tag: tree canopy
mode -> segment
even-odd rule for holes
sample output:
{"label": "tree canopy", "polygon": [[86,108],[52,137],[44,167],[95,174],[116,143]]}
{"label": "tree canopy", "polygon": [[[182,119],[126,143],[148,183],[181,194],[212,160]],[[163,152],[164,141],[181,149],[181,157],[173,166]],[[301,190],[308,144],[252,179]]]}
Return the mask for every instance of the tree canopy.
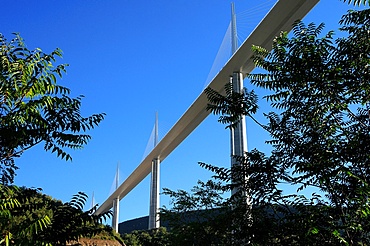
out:
{"label": "tree canopy", "polygon": [[7,245],[64,245],[69,241],[76,241],[82,237],[90,237],[105,231],[112,231],[112,228],[107,228],[101,225],[103,219],[110,215],[110,212],[99,215],[94,215],[98,205],[84,212],[83,209],[88,196],[80,192],[72,197],[71,201],[64,203],[41,193],[40,189],[21,187],[0,185],[0,235],[3,235],[0,239],[0,245],[6,244]]}
{"label": "tree canopy", "polygon": [[2,183],[12,183],[17,168],[14,158],[21,156],[23,152],[38,144],[42,143],[46,151],[55,152],[57,156],[67,160],[72,160],[71,156],[65,149],[81,149],[92,137],[84,132],[97,126],[104,119],[104,114],[96,114],[86,117],[82,116],[80,110],[82,96],[71,98],[69,89],[57,84],[57,78],[62,76],[66,70],[67,64],[54,65],[56,59],[62,55],[61,49],[57,49],[47,55],[40,49],[29,50],[23,40],[17,33],[10,42],[0,33],[0,174]]}
{"label": "tree canopy", "polygon": [[86,117],[82,116],[80,111],[82,96],[75,98],[69,96],[71,90],[57,83],[57,77],[61,78],[66,69],[67,64],[54,65],[63,53],[58,48],[49,54],[44,53],[40,48],[29,50],[23,40],[17,33],[10,42],[0,33],[0,181],[0,245],[65,245],[67,241],[76,240],[83,236],[91,236],[102,231],[113,230],[101,226],[101,220],[110,215],[110,212],[99,215],[94,215],[97,205],[84,213],[83,208],[87,198],[85,194],[80,192],[72,198],[71,202],[63,203],[42,194],[39,189],[21,187],[12,185],[17,167],[14,161],[27,150],[38,144],[43,144],[45,150],[54,153],[59,157],[66,160],[73,159],[66,149],[82,149],[92,137],[85,132],[96,127],[104,118],[104,113],[96,114]]}
{"label": "tree canopy", "polygon": [[[271,53],[262,47],[253,46],[255,65],[264,72],[246,75],[252,85],[269,90],[269,94],[263,97],[271,106],[273,111],[264,113],[268,124],[257,122],[272,138],[266,142],[272,147],[272,152],[268,154],[255,149],[242,156],[235,156],[242,165],[236,169],[216,167],[202,162],[201,166],[214,172],[214,180],[207,185],[198,186],[193,195],[183,191],[174,192],[165,190],[172,197],[173,209],[164,209],[164,214],[174,214],[175,233],[184,236],[187,232],[193,243],[204,237],[205,233],[194,234],[191,225],[175,219],[178,212],[184,212],[192,204],[202,209],[202,195],[211,193],[209,189],[223,193],[232,190],[235,185],[242,186],[249,191],[253,206],[252,210],[236,196],[219,201],[220,196],[215,192],[217,199],[208,201],[222,209],[212,216],[219,219],[205,220],[203,228],[209,227],[213,237],[220,245],[227,243],[249,243],[259,245],[369,245],[370,188],[369,142],[370,134],[370,9],[350,11],[340,19],[342,37],[335,39],[333,30],[322,35],[324,24],[308,24],[298,21],[294,24],[292,38],[285,31],[274,39]],[[209,88],[205,89],[210,102],[209,110],[220,115],[219,121],[232,128],[242,115],[252,118],[258,108],[257,95],[245,88],[242,94],[234,94],[230,84],[226,84],[226,96]],[[297,192],[290,194],[282,189],[282,183],[296,188]],[[240,177],[248,176],[247,184],[241,177],[239,182],[229,182],[236,174]],[[360,5],[362,1],[343,1]]]}

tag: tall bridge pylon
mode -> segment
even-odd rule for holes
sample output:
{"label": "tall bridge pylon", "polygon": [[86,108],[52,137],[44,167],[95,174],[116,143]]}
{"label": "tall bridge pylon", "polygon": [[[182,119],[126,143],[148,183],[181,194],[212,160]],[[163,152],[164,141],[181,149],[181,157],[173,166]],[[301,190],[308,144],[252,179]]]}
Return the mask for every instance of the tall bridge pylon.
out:
{"label": "tall bridge pylon", "polygon": [[[320,0],[279,0],[268,13],[265,17],[232,56],[224,66],[212,80],[208,86],[222,94],[225,85],[230,80],[231,76],[233,81],[238,81],[239,87],[243,88],[241,84],[245,75],[254,69],[254,65],[252,59],[253,54],[251,50],[252,45],[259,45],[271,51],[273,38],[278,35],[282,31],[290,31],[294,22],[304,17]],[[204,119],[210,114],[206,109],[208,102],[207,96],[203,91],[165,136],[161,140],[129,176],[108,198],[97,210],[94,214],[100,214],[107,211],[112,208],[114,202],[122,199],[152,171],[152,166],[153,160],[158,160],[158,166]],[[240,149],[242,155],[246,149],[246,143],[244,147]],[[233,142],[237,139],[235,134]],[[236,151],[234,155],[239,155]],[[234,147],[235,150],[240,147]]]}
{"label": "tall bridge pylon", "polygon": [[[152,162],[151,176],[150,187],[150,193],[149,216],[149,222],[148,229],[160,228],[159,212],[160,200],[159,201],[160,195],[159,197],[160,189],[160,157],[158,156],[158,157],[153,159]],[[154,148],[158,143],[158,113],[156,113],[154,132]]]}
{"label": "tall bridge pylon", "polygon": [[[119,203],[120,199],[119,194],[113,201],[113,211],[112,224],[112,228],[117,232],[118,232],[119,218]],[[117,164],[117,168],[114,182],[115,186],[115,189],[118,189],[119,185],[119,161]]]}
{"label": "tall bridge pylon", "polygon": [[[231,166],[241,165],[234,156],[244,156],[247,151],[247,140],[246,121],[244,116],[242,116],[239,122],[238,121],[235,128],[231,128],[230,133],[231,160]],[[232,75],[230,75],[230,82],[232,85],[233,92],[238,93],[238,94],[242,93],[244,87],[243,84],[244,77],[242,71],[234,71]],[[232,49],[231,51],[233,55],[237,51],[238,47],[237,38],[236,18],[234,6],[232,2],[231,9],[231,33]],[[232,194],[234,194],[238,191],[236,189],[232,189]],[[249,194],[244,194],[247,196]]]}

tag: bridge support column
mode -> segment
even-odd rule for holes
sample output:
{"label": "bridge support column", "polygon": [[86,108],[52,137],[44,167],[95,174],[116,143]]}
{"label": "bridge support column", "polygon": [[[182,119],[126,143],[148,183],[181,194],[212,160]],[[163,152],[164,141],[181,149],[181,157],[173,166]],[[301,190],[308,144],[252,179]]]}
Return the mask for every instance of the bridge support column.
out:
{"label": "bridge support column", "polygon": [[149,218],[149,222],[148,229],[153,229],[158,228],[160,227],[159,208],[159,196],[160,186],[159,188],[160,180],[160,162],[159,158],[157,158],[152,161],[151,179],[150,194],[150,201]]}
{"label": "bridge support column", "polygon": [[113,200],[113,209],[112,226],[113,230],[118,233],[119,216],[119,197],[117,197],[117,198]]}
{"label": "bridge support column", "polygon": [[[241,119],[237,124],[235,128],[231,128],[231,157],[232,155],[231,166],[232,168],[241,164],[233,156],[244,156],[247,149],[247,142],[246,123],[245,118],[243,115]],[[232,51],[233,55],[237,50],[238,46],[237,38],[236,17],[234,7],[234,2],[231,5],[231,24],[232,30],[231,34],[232,46]],[[231,78],[232,88],[234,93],[242,93],[244,88],[243,83],[243,76],[241,72],[234,72]],[[234,195],[241,187],[235,187],[230,194]],[[243,196],[245,193],[247,200],[248,198],[247,190],[243,191]],[[243,182],[247,182],[247,177],[245,177],[245,180],[239,180]]]}
{"label": "bridge support column", "polygon": [[[251,223],[252,221],[251,210],[252,206],[250,198],[249,191],[246,186],[248,180],[248,176],[244,173],[235,172],[234,169],[243,164],[239,160],[234,157],[237,156],[245,156],[245,152],[247,151],[247,142],[246,123],[245,118],[243,115],[241,119],[237,124],[235,128],[231,128],[231,153],[232,157],[231,162],[231,182],[235,185],[231,191],[231,195],[238,194],[246,206],[247,210],[248,221]],[[234,72],[231,81],[234,93],[242,93],[243,89],[243,77],[242,73],[238,72]],[[243,245],[250,245],[249,238],[241,241],[234,240],[236,241],[232,244]],[[240,230],[236,224],[237,228],[237,230]]]}
{"label": "bridge support column", "polygon": [[[246,151],[247,151],[247,142],[246,123],[244,115],[242,118],[238,123],[236,127],[231,129],[231,156],[232,154],[231,166],[234,167],[241,164],[232,156],[244,156]],[[242,93],[243,89],[243,77],[242,73],[238,72],[234,72],[232,78],[231,76],[231,81],[233,89],[234,92],[238,93]],[[232,191],[232,195],[236,193],[238,190],[238,188],[234,188]],[[242,191],[246,196],[248,200],[248,196],[247,191]],[[248,177],[245,177],[245,182],[247,182]]]}

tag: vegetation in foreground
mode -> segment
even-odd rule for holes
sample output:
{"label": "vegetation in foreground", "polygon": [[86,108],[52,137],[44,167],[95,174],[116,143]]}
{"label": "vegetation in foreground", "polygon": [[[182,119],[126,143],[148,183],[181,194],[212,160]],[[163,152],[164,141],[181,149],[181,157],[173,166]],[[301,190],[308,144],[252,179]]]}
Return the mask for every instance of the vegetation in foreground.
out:
{"label": "vegetation in foreground", "polygon": [[[159,245],[362,245],[370,245],[370,185],[370,142],[370,8],[359,11],[350,11],[340,19],[342,37],[335,39],[332,31],[320,37],[324,24],[319,25],[296,22],[293,29],[293,38],[283,33],[274,40],[272,52],[268,52],[262,47],[254,46],[254,63],[264,72],[247,75],[252,85],[268,90],[271,94],[264,96],[274,111],[265,113],[267,124],[259,123],[254,116],[258,109],[257,96],[254,91],[245,90],[242,94],[234,93],[229,83],[225,87],[226,95],[222,95],[210,88],[205,89],[210,102],[209,110],[220,116],[219,121],[231,129],[243,115],[250,118],[267,131],[271,138],[267,143],[273,148],[270,155],[255,149],[242,156],[234,156],[239,164],[231,169],[213,166],[206,163],[199,164],[214,173],[213,179],[206,182],[199,181],[191,192],[164,189],[164,193],[172,198],[171,208],[163,207],[161,219],[170,221],[170,230]],[[135,238],[132,245],[146,245],[151,234],[146,232],[136,232],[123,237]],[[286,194],[282,189],[281,184],[293,186],[298,190],[292,194]],[[200,211],[195,219],[189,220],[190,211]],[[239,191],[233,197],[224,196],[235,188]],[[352,3],[370,5],[370,1],[347,1]],[[244,196],[243,191],[248,191],[249,196]]]}
{"label": "vegetation in foreground", "polygon": [[0,194],[0,245],[65,245],[67,241],[76,240],[81,237],[89,237],[104,231],[111,231],[111,229],[102,227],[100,223],[109,213],[97,216],[93,214],[95,207],[85,212],[82,210],[87,197],[84,193],[79,193],[72,197],[71,202],[63,203],[41,193],[39,189],[13,186],[17,168],[16,161],[27,150],[39,144],[43,144],[46,151],[50,151],[65,160],[73,159],[66,149],[81,149],[92,137],[85,132],[94,128],[103,120],[105,114],[95,114],[84,118],[80,112],[82,96],[75,98],[71,98],[69,89],[57,84],[57,77],[61,77],[66,70],[67,64],[53,65],[57,58],[61,56],[61,50],[57,49],[50,54],[45,54],[40,49],[28,50],[24,41],[18,34],[9,42],[0,33]]}
{"label": "vegetation in foreground", "polygon": [[[235,157],[240,165],[232,169],[216,167],[205,163],[199,165],[215,172],[214,179],[196,186],[192,192],[164,190],[173,200],[173,208],[161,211],[171,222],[171,231],[158,230],[147,233],[135,233],[125,236],[127,241],[132,240],[133,245],[193,245],[226,245],[230,244],[279,245],[369,245],[369,193],[369,142],[370,110],[369,106],[370,34],[370,10],[348,12],[341,20],[341,31],[346,33],[343,38],[333,39],[333,31],[319,38],[323,25],[295,23],[293,39],[283,33],[274,40],[273,52],[269,53],[261,47],[255,46],[255,65],[267,72],[248,76],[253,85],[272,91],[270,95],[263,97],[270,102],[275,111],[266,114],[267,124],[257,123],[272,136],[268,143],[274,149],[269,156],[255,149],[241,157]],[[69,89],[56,84],[56,78],[65,71],[66,65],[52,66],[62,51],[58,49],[47,55],[38,49],[29,51],[19,35],[9,42],[0,34],[0,69],[1,73],[0,104],[0,213],[1,234],[0,245],[63,245],[68,241],[95,234],[103,229],[99,224],[101,217],[94,216],[92,210],[82,212],[86,196],[82,193],[75,195],[69,203],[62,203],[42,194],[37,189],[21,188],[12,185],[17,168],[15,161],[25,151],[38,144],[43,144],[46,151],[50,151],[67,160],[72,158],[65,149],[81,149],[91,137],[84,132],[97,126],[104,119],[104,114],[97,114],[87,117],[80,115],[81,97],[71,98]],[[252,119],[258,108],[257,97],[253,91],[245,90],[243,94],[237,94],[226,84],[227,95],[221,95],[209,88],[207,92],[211,104],[209,108],[213,113],[221,114],[220,121],[231,127],[244,115]],[[302,193],[285,195],[278,186],[283,183],[298,186],[297,193],[313,187],[320,191],[307,196]],[[203,209],[197,221],[189,221],[182,216],[183,212]],[[248,200],[240,193],[225,199],[223,194],[236,187],[249,192]],[[367,0],[348,0],[349,3],[369,5]],[[219,208],[217,214],[207,212],[212,208]],[[242,182],[247,175],[248,183]],[[250,207],[249,198],[254,206]]]}

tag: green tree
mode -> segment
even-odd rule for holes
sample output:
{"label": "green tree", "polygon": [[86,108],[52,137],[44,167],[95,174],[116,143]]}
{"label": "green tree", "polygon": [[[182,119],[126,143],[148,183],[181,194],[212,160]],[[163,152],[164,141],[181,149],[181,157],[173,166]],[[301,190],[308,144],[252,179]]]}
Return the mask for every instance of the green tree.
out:
{"label": "green tree", "polygon": [[12,183],[17,168],[14,158],[21,156],[23,152],[42,142],[45,150],[55,152],[59,158],[69,160],[73,158],[66,151],[66,149],[80,149],[91,139],[90,135],[82,133],[95,127],[103,120],[105,114],[96,114],[86,117],[81,116],[80,109],[82,96],[75,98],[69,97],[70,90],[57,84],[57,77],[61,77],[66,68],[67,64],[53,65],[57,57],[61,57],[61,50],[57,49],[49,54],[45,54],[40,49],[28,50],[22,38],[17,34],[9,43],[1,33],[0,36],[0,170],[1,182],[5,184]]}
{"label": "green tree", "polygon": [[352,4],[351,3],[356,6],[356,5],[359,6],[363,5],[367,6],[365,5],[370,5],[370,1],[368,0],[340,0],[346,3],[347,2],[348,4]]}
{"label": "green tree", "polygon": [[169,238],[174,245],[228,245],[232,229],[230,228],[229,217],[228,200],[224,198],[225,193],[228,189],[224,183],[214,180],[210,180],[206,182],[198,181],[198,184],[192,188],[190,193],[184,190],[174,191],[164,188],[163,194],[170,197],[172,208],[165,207],[161,208],[161,221],[165,223],[170,229],[170,233]]}
{"label": "green tree", "polygon": [[[369,163],[370,115],[370,10],[349,11],[340,21],[343,37],[335,39],[332,31],[319,38],[325,25],[305,24],[296,21],[293,30],[293,37],[289,38],[287,33],[283,33],[274,40],[272,52],[257,46],[253,47],[255,65],[266,72],[247,75],[252,84],[271,92],[263,98],[270,102],[274,112],[265,113],[268,124],[257,123],[270,134],[271,140],[266,142],[272,146],[272,153],[267,155],[257,150],[248,151],[245,157],[236,157],[242,165],[235,170],[217,167],[204,163],[200,165],[214,172],[215,182],[225,182],[220,186],[202,187],[206,193],[208,188],[220,191],[229,191],[235,186],[245,185],[245,189],[249,190],[253,205],[252,216],[248,216],[248,208],[238,196],[224,199],[220,205],[222,218],[230,218],[217,225],[225,229],[225,235],[231,235],[233,240],[259,245],[369,245],[370,226],[369,222],[370,208],[370,167]],[[243,94],[234,94],[229,84],[225,86],[227,95],[221,95],[210,88],[205,89],[210,101],[209,110],[220,115],[219,121],[232,127],[242,114],[252,118],[257,109],[257,97],[253,91],[244,90]],[[174,208],[164,212],[181,213],[176,208],[187,202],[194,203],[193,199],[194,195],[168,192],[173,198]],[[279,184],[290,184],[297,188],[297,193],[284,194]],[[248,183],[241,181],[234,184],[229,183],[232,173],[240,177],[249,176]],[[344,1],[356,4],[369,4],[368,1]],[[310,187],[318,192],[308,195]],[[226,241],[220,241],[211,245],[221,245]]]}
{"label": "green tree", "polygon": [[0,233],[2,236],[2,241],[8,246],[10,241],[12,246],[17,242],[18,245],[21,240],[25,245],[25,242],[32,241],[32,236],[45,229],[51,224],[52,212],[46,207],[45,203],[52,200],[48,197],[44,197],[40,194],[38,189],[33,189],[19,188],[15,186],[5,186],[1,185],[0,190],[0,199],[2,206],[0,210],[1,211],[0,218]]}
{"label": "green tree", "polygon": [[79,193],[68,203],[62,203],[40,193],[38,189],[20,188],[9,185],[13,183],[16,169],[15,159],[21,156],[23,152],[38,144],[43,144],[46,151],[55,152],[58,157],[67,160],[72,160],[71,155],[67,153],[67,149],[81,149],[92,137],[85,132],[97,126],[104,119],[104,114],[94,114],[84,118],[80,112],[82,96],[71,98],[69,89],[57,84],[57,77],[61,77],[65,71],[67,64],[54,65],[58,57],[61,57],[61,49],[56,49],[48,55],[39,49],[29,50],[22,39],[17,33],[9,43],[1,33],[0,36],[0,177],[1,181],[0,190],[0,231],[1,235],[0,244],[25,245],[57,245],[64,244],[69,240],[77,239],[82,236],[92,235],[102,230],[100,222],[107,214],[100,216],[92,215],[96,208],[83,212],[82,207],[87,197],[83,193]]}
{"label": "green tree", "polygon": [[23,187],[9,186],[7,187],[2,187],[0,197],[0,205],[2,205],[0,217],[0,232],[4,243],[11,242],[11,245],[64,245],[69,241],[76,241],[82,237],[91,237],[102,232],[109,232],[113,229],[101,226],[102,220],[109,216],[110,212],[100,215],[93,214],[97,208],[96,206],[88,211],[83,212],[83,208],[88,196],[81,192],[73,196],[70,202],[64,203],[58,200],[53,199],[49,196],[42,194],[39,189],[34,189]]}
{"label": "green tree", "polygon": [[169,234],[166,229],[167,228],[161,227],[160,228],[151,230],[134,231],[130,233],[122,234],[122,238],[126,245],[131,246],[160,246],[175,245],[169,242]]}

